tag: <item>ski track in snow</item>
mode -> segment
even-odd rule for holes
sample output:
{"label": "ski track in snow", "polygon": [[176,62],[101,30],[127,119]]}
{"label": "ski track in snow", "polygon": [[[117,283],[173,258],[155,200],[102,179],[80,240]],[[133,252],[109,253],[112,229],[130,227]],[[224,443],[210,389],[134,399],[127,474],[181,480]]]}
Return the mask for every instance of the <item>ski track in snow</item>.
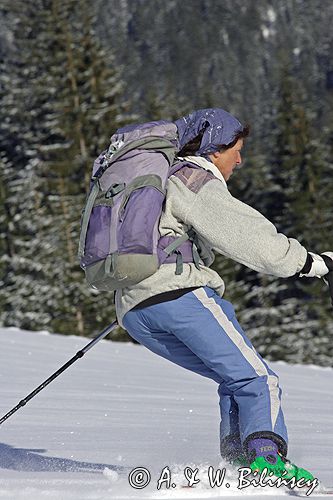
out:
{"label": "ski track in snow", "polygon": [[[219,416],[216,383],[186,371],[152,354],[140,346],[103,340],[35,397],[0,426],[0,500],[62,500],[155,499],[256,498],[263,495],[272,499],[290,496],[284,488],[255,488],[237,489],[238,473],[220,460],[218,438]],[[289,430],[290,444],[289,456],[295,463],[310,470],[326,485],[333,485],[332,447],[333,443],[332,401],[333,369],[313,366],[292,365],[282,362],[270,363],[279,375],[284,393],[283,405]],[[0,381],[1,387],[0,416],[4,415],[85,345],[90,339],[39,332],[22,331],[16,328],[1,328],[0,333]],[[148,469],[151,481],[144,489],[136,489],[129,484],[129,473],[139,467]],[[211,488],[208,481],[208,466],[220,469],[226,468],[226,476],[221,487]],[[181,488],[187,484],[184,474],[185,467],[197,468],[200,481],[194,488]],[[159,491],[156,484],[166,466],[170,469],[171,481],[178,486],[166,489],[164,484]],[[316,494],[316,489],[308,498],[325,498]]]}

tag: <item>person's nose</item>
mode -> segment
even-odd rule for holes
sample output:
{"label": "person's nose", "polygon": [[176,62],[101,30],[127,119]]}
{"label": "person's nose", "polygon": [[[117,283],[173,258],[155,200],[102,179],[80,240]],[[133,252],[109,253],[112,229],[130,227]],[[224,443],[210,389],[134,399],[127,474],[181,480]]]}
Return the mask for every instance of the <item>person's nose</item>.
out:
{"label": "person's nose", "polygon": [[242,163],[242,158],[240,153],[238,153],[237,160],[236,159],[236,164],[239,165]]}

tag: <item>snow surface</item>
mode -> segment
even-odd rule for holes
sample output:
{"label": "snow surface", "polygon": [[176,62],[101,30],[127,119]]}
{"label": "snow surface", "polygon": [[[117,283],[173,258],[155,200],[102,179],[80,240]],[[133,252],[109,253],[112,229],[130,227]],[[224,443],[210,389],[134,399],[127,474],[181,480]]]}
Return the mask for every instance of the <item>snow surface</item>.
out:
{"label": "snow surface", "polygon": [[[272,499],[288,495],[283,489],[250,487],[241,491],[237,489],[237,471],[227,467],[227,478],[231,487],[210,488],[207,481],[207,470],[209,466],[222,469],[227,465],[220,460],[218,435],[219,417],[216,384],[157,357],[141,346],[103,340],[3,424],[0,428],[0,499],[30,500],[51,499],[62,500],[153,499],[254,498],[267,494]],[[333,485],[332,460],[333,436],[332,403],[333,369],[312,366],[290,365],[280,362],[270,364],[278,372],[284,392],[284,408],[289,431],[290,444],[289,457],[297,464],[308,469],[326,485]],[[21,331],[15,328],[0,329],[0,382],[1,386],[0,417],[6,413],[90,341],[84,338],[36,332]],[[129,472],[138,467],[149,469],[151,476],[150,484],[144,489],[134,489],[128,482]],[[202,480],[195,489],[180,488],[186,484],[183,471],[186,466],[199,469],[198,478]],[[156,485],[162,471],[167,465],[170,469],[173,483],[177,484],[176,488],[166,489],[165,484],[158,491]],[[316,498],[316,491],[309,498]]]}

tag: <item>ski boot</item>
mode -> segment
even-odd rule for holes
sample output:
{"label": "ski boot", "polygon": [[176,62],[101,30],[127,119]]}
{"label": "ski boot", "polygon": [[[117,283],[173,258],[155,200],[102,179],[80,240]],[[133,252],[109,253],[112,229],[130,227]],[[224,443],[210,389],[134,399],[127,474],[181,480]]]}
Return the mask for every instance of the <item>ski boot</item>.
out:
{"label": "ski boot", "polygon": [[268,474],[272,474],[276,477],[282,478],[288,481],[289,480],[293,479],[297,481],[302,479],[305,481],[310,481],[314,479],[314,476],[308,471],[293,464],[281,453],[277,444],[273,440],[266,438],[254,438],[247,441],[247,451],[249,466],[253,472],[261,473],[265,469],[267,469]]}

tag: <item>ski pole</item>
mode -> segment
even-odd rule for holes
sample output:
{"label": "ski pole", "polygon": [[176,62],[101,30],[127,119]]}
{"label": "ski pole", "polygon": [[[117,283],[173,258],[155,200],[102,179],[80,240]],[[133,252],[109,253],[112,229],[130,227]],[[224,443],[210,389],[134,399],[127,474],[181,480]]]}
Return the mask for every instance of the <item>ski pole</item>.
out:
{"label": "ski pole", "polygon": [[89,350],[101,340],[107,336],[118,324],[117,321],[115,321],[107,327],[82,349],[77,352],[71,359],[62,366],[32,392],[19,402],[16,406],[0,419],[0,425],[11,416],[20,408],[25,405],[31,399],[36,395],[51,382],[56,378],[79,358],[83,357],[85,353]]}
{"label": "ski pole", "polygon": [[333,307],[333,271],[330,271],[327,275],[327,280],[330,292],[331,299],[332,305]]}
{"label": "ski pole", "polygon": [[325,277],[324,278],[327,283],[328,284],[331,298],[332,306],[333,304],[333,263],[332,259],[324,254],[322,254],[322,258],[323,258],[326,265],[329,270],[329,271]]}

